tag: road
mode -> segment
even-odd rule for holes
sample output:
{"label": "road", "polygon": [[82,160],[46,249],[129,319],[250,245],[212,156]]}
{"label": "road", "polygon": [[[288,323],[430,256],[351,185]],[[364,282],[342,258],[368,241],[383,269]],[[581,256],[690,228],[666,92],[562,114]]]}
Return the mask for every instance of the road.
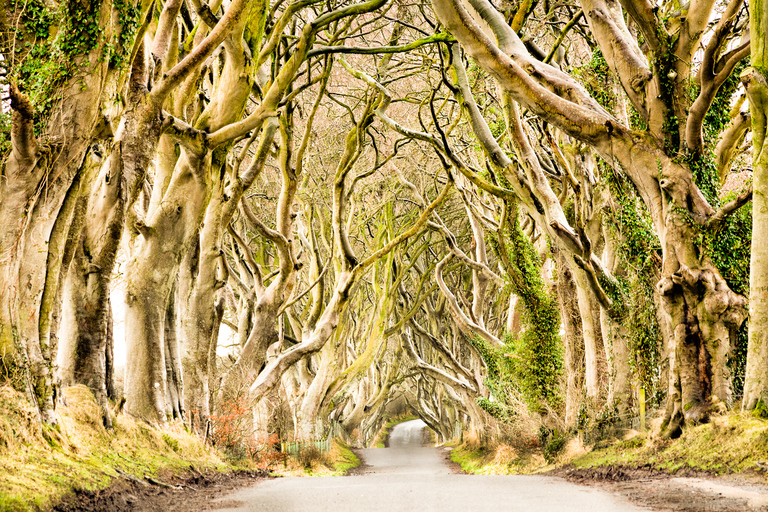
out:
{"label": "road", "polygon": [[598,489],[575,485],[559,478],[540,476],[485,476],[454,474],[445,463],[442,448],[422,447],[422,430],[426,425],[418,419],[397,425],[390,434],[390,448],[361,450],[362,457],[367,466],[363,474],[353,476],[320,478],[298,477],[281,478],[265,481],[222,497],[219,505],[235,508],[216,508],[224,512],[353,511],[365,512],[394,511],[441,512],[494,511],[517,512],[637,512],[650,510],[636,507],[620,497]]}

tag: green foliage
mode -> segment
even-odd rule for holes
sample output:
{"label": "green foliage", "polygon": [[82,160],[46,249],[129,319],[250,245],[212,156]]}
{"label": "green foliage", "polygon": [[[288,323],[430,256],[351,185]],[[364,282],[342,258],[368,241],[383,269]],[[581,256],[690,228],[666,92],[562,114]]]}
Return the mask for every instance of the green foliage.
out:
{"label": "green foliage", "polygon": [[768,407],[762,399],[757,401],[757,402],[754,408],[751,412],[753,416],[758,418],[767,419],[768,417]]}
{"label": "green foliage", "polygon": [[58,48],[65,57],[72,57],[86,54],[96,47],[98,43],[103,30],[99,25],[98,14],[99,2],[92,2],[88,0],[72,0],[65,3],[63,29],[58,40]]}
{"label": "green foliage", "polygon": [[504,404],[514,389],[520,392],[530,408],[535,411],[543,411],[545,404],[556,410],[563,402],[559,387],[559,379],[563,370],[563,345],[559,335],[560,324],[559,309],[556,301],[547,288],[541,276],[541,262],[532,244],[520,226],[517,206],[508,202],[509,216],[503,239],[493,235],[488,242],[499,256],[513,292],[520,297],[523,308],[522,322],[523,330],[519,337],[508,335],[504,338],[505,348],[495,349],[478,340],[473,341],[488,366],[489,375],[486,381],[498,402]]}
{"label": "green foliage", "polygon": [[557,457],[564,447],[566,443],[566,437],[565,433],[559,433],[557,429],[551,430],[544,426],[541,425],[538,436],[540,443],[543,447],[543,455],[547,463],[552,464],[556,461]]}
{"label": "green foliage", "polygon": [[719,189],[719,183],[714,154],[700,154],[686,153],[679,158],[681,162],[686,164],[692,172],[696,184],[712,207],[719,207],[720,201],[718,197]]}
{"label": "green foliage", "polygon": [[608,64],[599,48],[594,47],[590,61],[585,66],[575,69],[573,73],[582,83],[593,98],[608,111],[612,111],[616,105],[616,99],[612,89],[614,78]]}
{"label": "green foliage", "polygon": [[23,91],[27,95],[35,109],[35,125],[39,128],[49,116],[55,104],[59,102],[62,98],[58,88],[71,77],[71,69],[64,59],[51,57],[51,46],[47,44],[39,44],[34,46],[27,57],[17,69],[18,83]]}
{"label": "green foliage", "polygon": [[10,138],[11,122],[11,113],[0,113],[0,164],[4,161],[5,157],[10,153],[12,147]]}
{"label": "green foliage", "polygon": [[501,404],[482,397],[476,399],[477,406],[478,405],[487,413],[498,420],[504,422],[510,422],[512,415],[510,409]]}
{"label": "green foliage", "polygon": [[[747,296],[749,291],[749,266],[751,245],[752,219],[752,208],[747,206],[741,208],[728,217],[724,223],[715,229],[703,232],[703,244],[712,260],[731,289],[736,293]],[[737,196],[738,191],[733,191],[723,197],[723,202],[728,202]]]}
{"label": "green foliage", "polygon": [[50,29],[55,19],[54,13],[46,5],[42,0],[29,0],[26,5],[24,16],[24,26],[27,32],[36,39],[48,39]]}
{"label": "green foliage", "polygon": [[622,273],[618,278],[623,294],[626,312],[622,321],[629,332],[628,346],[631,355],[629,364],[634,376],[643,386],[650,397],[656,397],[660,373],[659,365],[660,359],[659,343],[661,336],[656,315],[656,309],[653,299],[658,272],[659,254],[661,250],[660,243],[654,231],[650,217],[643,203],[634,191],[627,177],[616,173],[606,168],[603,174],[613,197],[615,206],[605,218],[611,236],[617,244],[616,251]]}
{"label": "green foliage", "polygon": [[116,43],[116,49],[111,48],[110,63],[113,67],[120,68],[127,64],[127,57],[131,56],[132,46],[139,26],[140,18],[140,12],[138,7],[134,1],[130,0],[115,0],[113,5],[118,14],[118,18],[120,25],[120,29]]}
{"label": "green foliage", "polygon": [[178,440],[172,437],[166,433],[162,433],[162,438],[169,447],[175,452],[179,452],[180,449]]}
{"label": "green foliage", "polygon": [[740,83],[740,74],[745,68],[749,66],[749,58],[745,58],[737,64],[732,72],[718,91],[705,116],[703,126],[704,141],[706,146],[711,147],[716,143],[720,135],[730,122],[731,101]]}
{"label": "green foliage", "polygon": [[[100,24],[101,3],[90,0],[76,0],[64,3],[57,7],[49,7],[41,0],[30,0],[23,5],[20,15],[23,24],[16,38],[16,61],[10,77],[29,98],[35,109],[35,126],[39,134],[56,105],[62,100],[61,90],[64,85],[91,71],[87,60],[78,58],[98,49],[103,44],[102,59],[108,59],[113,67],[122,67],[126,62],[126,57],[130,55],[134,38],[139,24],[140,12],[135,0],[116,0],[114,6],[120,26],[113,41],[105,40],[104,29]],[[0,140],[0,156],[2,153],[2,140]]]}

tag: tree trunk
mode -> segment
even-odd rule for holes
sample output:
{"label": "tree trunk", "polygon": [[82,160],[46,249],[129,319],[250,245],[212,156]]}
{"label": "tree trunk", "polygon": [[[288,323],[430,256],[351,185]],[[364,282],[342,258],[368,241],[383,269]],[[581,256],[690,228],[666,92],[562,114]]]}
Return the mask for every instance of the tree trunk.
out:
{"label": "tree trunk", "polygon": [[597,407],[601,392],[600,385],[601,353],[599,316],[595,317],[595,305],[591,293],[587,290],[586,278],[583,271],[577,268],[574,272],[574,282],[576,286],[577,298],[577,305],[580,313],[582,337],[584,344],[585,364],[584,368],[585,378],[585,385],[587,396],[592,402],[593,407]]}
{"label": "tree trunk", "polygon": [[38,408],[44,421],[55,424],[53,396],[53,362],[56,348],[51,345],[52,314],[59,291],[64,250],[77,199],[88,182],[85,175],[97,157],[88,155],[99,117],[103,88],[112,75],[108,68],[108,59],[104,58],[104,45],[112,36],[112,2],[100,2],[93,15],[100,29],[100,41],[88,53],[72,55],[72,69],[78,70],[76,75],[54,92],[62,99],[56,103],[39,139],[35,136],[34,107],[13,81],[4,94],[10,93],[12,112],[11,143],[12,149],[0,173],[0,369],[4,373],[16,366],[24,382],[28,397]]}
{"label": "tree trunk", "polygon": [[164,333],[167,306],[181,261],[202,219],[209,197],[211,175],[210,154],[201,160],[194,156],[183,153],[166,191],[154,189],[162,198],[162,206],[151,210],[139,234],[134,235],[131,251],[131,257],[126,270],[126,315],[125,326],[128,357],[125,376],[126,412],[151,422],[165,422],[167,413],[166,406],[167,389]]}
{"label": "tree trunk", "polygon": [[757,2],[749,4],[750,16],[751,68],[742,74],[742,80],[747,88],[752,122],[753,166],[753,216],[750,269],[749,326],[749,338],[743,404],[744,411],[759,408],[762,415],[768,407],[768,242],[768,166],[768,145],[766,141],[766,129],[768,125],[768,83],[765,74],[767,56],[765,52],[768,41],[768,14],[763,3]]}
{"label": "tree trunk", "polygon": [[558,274],[557,289],[563,323],[565,332],[564,336],[565,350],[564,358],[566,383],[565,410],[565,424],[571,428],[577,424],[579,409],[581,402],[584,373],[584,353],[582,329],[577,301],[576,287],[571,273],[562,257],[558,257],[558,266],[560,270]]}

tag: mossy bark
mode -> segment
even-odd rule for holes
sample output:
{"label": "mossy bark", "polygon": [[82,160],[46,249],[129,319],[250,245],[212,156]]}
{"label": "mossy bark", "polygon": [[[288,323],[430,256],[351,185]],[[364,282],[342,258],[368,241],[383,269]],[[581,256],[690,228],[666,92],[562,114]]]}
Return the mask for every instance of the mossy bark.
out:
{"label": "mossy bark", "polygon": [[768,402],[768,244],[766,240],[768,236],[768,145],[765,140],[768,127],[768,80],[766,76],[768,39],[768,16],[764,2],[750,3],[751,67],[742,74],[742,81],[747,88],[752,122],[753,166],[753,225],[750,270],[750,297],[749,305],[750,321],[746,376],[744,388],[743,408],[748,411],[760,406],[764,409]]}

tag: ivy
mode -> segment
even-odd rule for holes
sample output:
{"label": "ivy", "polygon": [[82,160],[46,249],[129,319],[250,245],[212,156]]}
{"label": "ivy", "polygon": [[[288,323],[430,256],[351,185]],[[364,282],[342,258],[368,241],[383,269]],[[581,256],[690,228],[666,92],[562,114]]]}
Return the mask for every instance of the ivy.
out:
{"label": "ivy", "polygon": [[732,72],[718,91],[704,118],[703,127],[704,140],[706,145],[710,147],[717,143],[718,138],[730,122],[731,101],[736,91],[740,84],[740,73],[749,66],[749,58],[745,58],[737,64]]}
{"label": "ivy", "polygon": [[541,263],[534,247],[520,226],[517,205],[507,202],[509,216],[502,240],[496,235],[490,237],[489,243],[499,256],[513,292],[519,297],[523,308],[522,322],[523,330],[519,337],[509,334],[504,337],[504,349],[494,351],[491,347],[478,348],[489,369],[490,387],[499,401],[513,390],[519,391],[531,410],[542,412],[546,406],[556,409],[563,403],[558,382],[563,371],[563,345],[559,334],[560,324],[559,309],[556,301],[549,291],[541,276]]}
{"label": "ivy", "polygon": [[0,165],[4,161],[6,157],[10,152],[12,148],[10,137],[11,125],[11,114],[9,113],[0,112]]}
{"label": "ivy", "polygon": [[[664,136],[664,146],[667,154],[674,154],[679,150],[680,144],[680,121],[674,113],[674,105],[676,100],[685,101],[681,98],[676,98],[677,92],[674,81],[676,77],[675,65],[676,59],[670,49],[674,46],[674,41],[668,40],[665,49],[651,59],[654,75],[658,76],[660,84],[660,98],[668,109],[662,129]],[[661,36],[663,41],[668,38],[665,36]]]}
{"label": "ivy", "polygon": [[584,66],[574,70],[574,76],[580,79],[591,96],[602,106],[610,112],[614,110],[616,98],[612,91],[613,75],[602,53],[599,48],[594,47],[590,61]]}
{"label": "ivy", "polygon": [[625,300],[623,322],[629,333],[627,341],[630,354],[628,363],[635,378],[644,388],[650,397],[659,398],[660,360],[659,341],[661,337],[654,301],[655,284],[658,279],[658,264],[661,250],[660,243],[653,229],[652,222],[645,206],[635,192],[627,177],[614,171],[603,164],[605,181],[614,199],[614,207],[605,218],[609,233],[616,243],[616,254],[623,272],[617,279]]}
{"label": "ivy", "polygon": [[127,64],[127,59],[131,54],[134,41],[140,22],[140,12],[138,7],[134,1],[130,0],[115,0],[113,6],[117,12],[120,29],[117,39],[116,49],[111,49],[110,54],[110,65],[118,69],[123,67]]}
{"label": "ivy", "polygon": [[86,54],[96,47],[104,30],[99,26],[98,13],[99,3],[86,0],[71,0],[65,4],[65,20],[64,29],[60,38],[58,48],[66,59]]}
{"label": "ivy", "polygon": [[100,25],[100,15],[101,3],[93,0],[73,0],[56,7],[48,7],[43,0],[30,0],[24,4],[20,15],[23,31],[19,40],[24,42],[15,49],[18,57],[11,77],[28,97],[35,108],[35,125],[38,136],[42,131],[55,106],[62,100],[61,89],[65,84],[87,72],[88,60],[79,58],[92,52],[103,43],[105,50],[102,58],[110,58],[111,65],[123,65],[126,55],[130,55],[132,43],[135,36],[140,15],[137,5],[131,0],[116,0],[114,5],[121,28],[117,36],[117,51],[114,44],[104,40],[104,30]]}
{"label": "ivy", "polygon": [[712,207],[718,207],[720,203],[718,195],[719,191],[719,183],[714,155],[710,153],[702,154],[686,153],[680,157],[683,163],[687,164],[693,175],[694,181]]}
{"label": "ivy", "polygon": [[55,17],[51,9],[48,8],[42,0],[31,0],[26,3],[26,8],[24,12],[24,26],[27,33],[37,39],[47,39],[49,36],[50,29],[55,19]]}
{"label": "ivy", "polygon": [[479,396],[476,401],[478,406],[491,416],[502,422],[509,422],[513,414],[509,408],[501,404]]}

